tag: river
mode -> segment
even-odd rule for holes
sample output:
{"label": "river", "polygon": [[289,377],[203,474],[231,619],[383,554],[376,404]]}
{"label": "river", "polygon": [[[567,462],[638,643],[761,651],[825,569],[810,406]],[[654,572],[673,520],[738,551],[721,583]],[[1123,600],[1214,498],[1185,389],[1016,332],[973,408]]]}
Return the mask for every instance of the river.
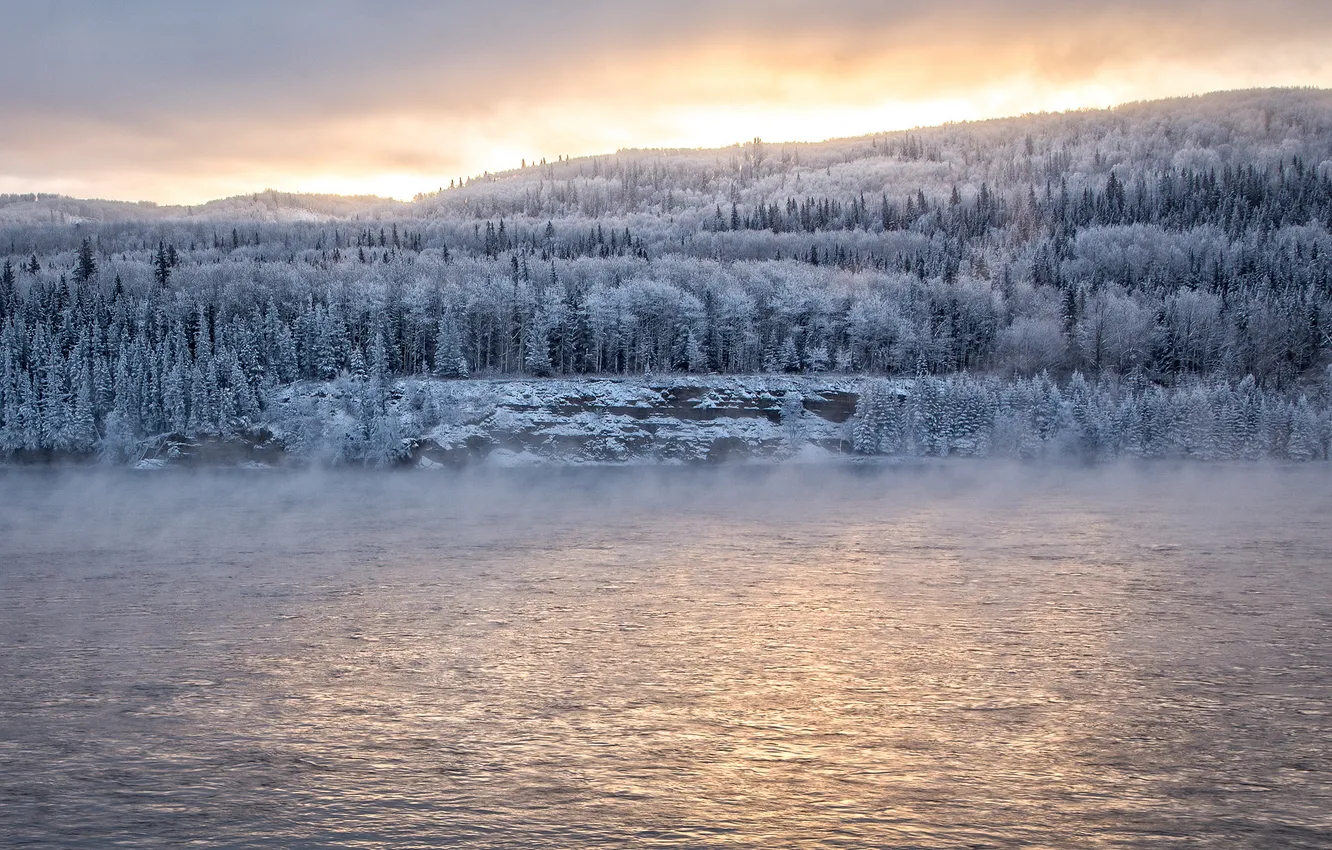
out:
{"label": "river", "polygon": [[9,847],[868,847],[1332,847],[1332,474],[1326,467],[1162,465],[1061,468],[970,461],[913,467],[478,471],[473,473],[105,472],[0,471],[0,844]]}

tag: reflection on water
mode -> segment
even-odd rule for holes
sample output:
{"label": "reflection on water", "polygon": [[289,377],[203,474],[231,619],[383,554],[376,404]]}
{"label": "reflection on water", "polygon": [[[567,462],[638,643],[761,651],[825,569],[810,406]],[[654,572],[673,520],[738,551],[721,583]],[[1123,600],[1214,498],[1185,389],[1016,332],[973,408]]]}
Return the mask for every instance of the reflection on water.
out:
{"label": "reflection on water", "polygon": [[1323,469],[1168,468],[1055,471],[980,463],[876,472],[542,471],[471,476],[234,474],[113,476],[16,472],[0,474],[0,835],[7,846],[439,846],[516,846],[1325,847],[1332,844],[1332,530],[1332,477]]}

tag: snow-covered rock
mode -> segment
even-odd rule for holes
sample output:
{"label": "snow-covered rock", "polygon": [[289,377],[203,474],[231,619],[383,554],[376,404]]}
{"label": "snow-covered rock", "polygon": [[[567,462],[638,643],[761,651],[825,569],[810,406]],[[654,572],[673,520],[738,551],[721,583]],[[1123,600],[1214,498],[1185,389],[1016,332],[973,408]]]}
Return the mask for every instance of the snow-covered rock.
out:
{"label": "snow-covered rock", "polygon": [[667,376],[628,379],[402,380],[388,388],[380,411],[369,383],[350,381],[293,385],[273,395],[266,426],[298,456],[334,456],[345,460],[457,466],[489,459],[491,463],[712,463],[751,458],[788,458],[813,446],[827,456],[850,450],[846,428],[855,406],[855,381],[787,376],[731,377]]}

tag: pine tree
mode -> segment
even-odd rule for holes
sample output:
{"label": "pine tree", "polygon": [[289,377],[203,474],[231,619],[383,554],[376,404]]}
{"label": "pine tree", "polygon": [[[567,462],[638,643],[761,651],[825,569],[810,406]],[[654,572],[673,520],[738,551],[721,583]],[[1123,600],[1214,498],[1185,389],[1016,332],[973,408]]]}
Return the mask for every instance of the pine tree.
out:
{"label": "pine tree", "polygon": [[1301,395],[1291,412],[1290,431],[1287,447],[1287,456],[1294,460],[1306,461],[1324,458],[1320,420],[1305,396]]}
{"label": "pine tree", "polygon": [[76,264],[73,278],[76,283],[86,283],[97,275],[97,265],[92,246],[89,239],[85,237],[82,242],[77,255]]}
{"label": "pine tree", "polygon": [[553,371],[549,348],[549,333],[544,321],[537,319],[529,329],[525,340],[524,369],[528,374],[538,377],[548,377],[552,375]]}
{"label": "pine tree", "polygon": [[159,286],[164,288],[168,286],[171,274],[172,264],[169,258],[163,243],[159,241],[158,248],[153,260],[154,276]]}
{"label": "pine tree", "polygon": [[872,380],[862,384],[857,400],[854,414],[850,422],[851,445],[854,451],[860,454],[873,455],[892,452],[899,447],[891,442],[893,403],[891,391],[886,381]]}
{"label": "pine tree", "polygon": [[189,426],[188,406],[185,371],[184,364],[178,361],[172,365],[164,380],[163,391],[163,405],[169,431],[179,434],[187,434]]}
{"label": "pine tree", "polygon": [[248,424],[259,412],[259,402],[235,353],[230,351],[227,358],[228,362],[228,389],[235,400],[234,404],[235,416],[243,420]]}
{"label": "pine tree", "polygon": [[347,359],[351,347],[343,324],[340,317],[331,315],[322,306],[316,308],[314,319],[315,331],[313,362],[316,377],[323,380],[330,380],[338,375]]}
{"label": "pine tree", "polygon": [[18,301],[15,280],[15,271],[11,260],[6,259],[3,268],[0,272],[0,322],[15,311]]}
{"label": "pine tree", "polygon": [[207,433],[215,419],[215,401],[210,394],[210,388],[206,377],[207,362],[196,360],[190,369],[187,393],[187,405],[188,415],[186,425],[186,433],[193,436]]}
{"label": "pine tree", "polygon": [[784,338],[777,353],[777,362],[781,371],[789,373],[798,373],[801,369],[800,360],[794,334],[790,334]]}
{"label": "pine tree", "polygon": [[383,328],[377,328],[372,339],[370,350],[370,379],[381,387],[387,387],[392,374],[391,357]]}
{"label": "pine tree", "polygon": [[434,354],[434,374],[443,378],[467,378],[469,374],[468,364],[462,353],[461,343],[453,316],[447,316],[441,319],[435,339]]}
{"label": "pine tree", "polygon": [[685,345],[685,361],[686,369],[691,373],[703,373],[708,371],[708,359],[699,342],[698,336],[691,327],[686,334]]}
{"label": "pine tree", "polygon": [[363,460],[366,464],[381,467],[396,465],[408,456],[408,448],[404,443],[400,419],[395,410],[388,409],[382,405],[371,407],[364,425],[365,435],[365,446]]}
{"label": "pine tree", "polygon": [[91,453],[96,449],[99,436],[97,430],[93,402],[93,391],[91,375],[82,370],[78,376],[74,389],[74,406],[69,426],[70,430],[69,439],[72,450],[81,454]]}
{"label": "pine tree", "polygon": [[357,345],[352,345],[350,353],[347,373],[352,378],[358,381],[368,381],[370,378],[370,370],[361,347]]}

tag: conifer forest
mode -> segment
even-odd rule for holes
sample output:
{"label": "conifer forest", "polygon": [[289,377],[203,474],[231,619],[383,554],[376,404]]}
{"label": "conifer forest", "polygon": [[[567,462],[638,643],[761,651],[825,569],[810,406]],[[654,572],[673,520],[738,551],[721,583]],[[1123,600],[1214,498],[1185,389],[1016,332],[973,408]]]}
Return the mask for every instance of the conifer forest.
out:
{"label": "conifer forest", "polygon": [[[569,423],[628,414],[600,396],[616,386],[645,387],[665,398],[682,386],[729,393],[738,409],[759,409],[776,451],[794,451],[799,422],[818,419],[823,450],[870,455],[979,454],[1327,459],[1332,422],[1332,94],[1315,90],[1263,90],[938,127],[811,144],[752,141],[717,150],[628,150],[602,156],[521,162],[513,171],[467,177],[411,200],[262,193],[186,208],[32,195],[0,196],[0,457],[23,461],[76,458],[137,462],[166,444],[265,440],[290,454],[354,464],[410,462],[429,435],[470,426],[467,439],[496,440],[496,411],[520,409],[522,395],[557,386]],[[849,405],[833,422],[814,402],[834,392]],[[488,392],[491,407],[471,417],[458,407]]]}

